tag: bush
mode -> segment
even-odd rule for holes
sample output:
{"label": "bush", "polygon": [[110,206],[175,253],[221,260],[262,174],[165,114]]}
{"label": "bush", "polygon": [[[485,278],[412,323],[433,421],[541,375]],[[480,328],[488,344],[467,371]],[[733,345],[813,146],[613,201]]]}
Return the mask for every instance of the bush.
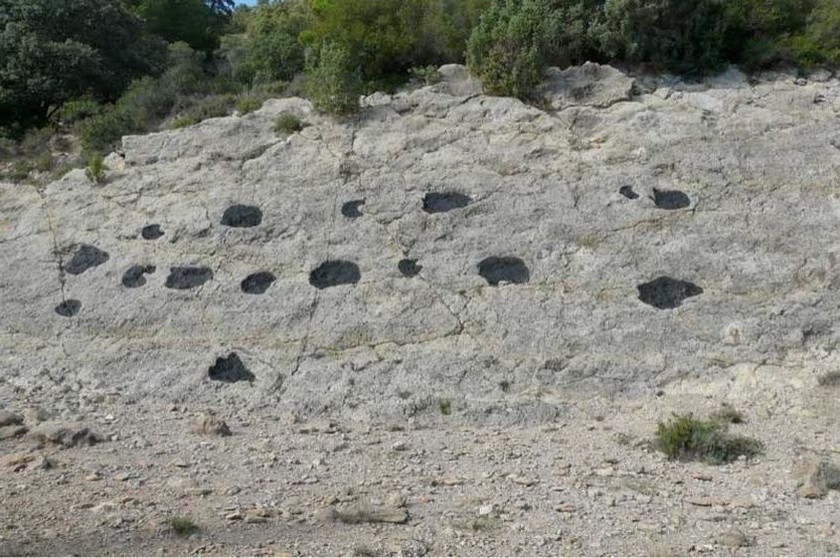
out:
{"label": "bush", "polygon": [[71,127],[87,119],[100,114],[103,109],[102,105],[90,97],[83,97],[66,102],[57,113],[58,120],[62,126],[66,126]]}
{"label": "bush", "polygon": [[719,69],[725,61],[726,40],[730,22],[727,16],[725,0],[606,0],[604,5],[605,19],[605,28],[601,37],[602,48],[611,59],[616,57],[631,63],[648,65],[654,69],[691,74],[703,74]]}
{"label": "bush", "polygon": [[421,64],[423,56],[420,39],[427,0],[415,0],[407,2],[402,0],[311,0],[313,18],[311,26],[300,36],[305,44],[316,47],[323,44],[340,44],[352,61],[354,66],[358,66],[365,80],[375,80],[391,74],[404,74],[409,67]]}
{"label": "bush", "polygon": [[248,85],[278,81],[288,81],[305,68],[305,57],[304,46],[299,40],[299,36],[311,23],[311,16],[304,2],[297,0],[258,5],[249,19],[244,37],[226,39],[224,44],[231,73],[239,82]]}
{"label": "bush", "polygon": [[317,56],[318,61],[308,76],[306,87],[307,96],[317,110],[335,116],[341,117],[350,115],[359,111],[359,97],[363,90],[361,71],[346,48],[335,43],[327,43],[322,45]]}
{"label": "bush", "polygon": [[234,95],[213,95],[187,101],[182,100],[181,104],[185,106],[180,115],[171,123],[170,128],[181,128],[190,126],[198,123],[206,119],[227,116],[231,114],[237,99]]}
{"label": "bush", "polygon": [[88,159],[88,165],[84,172],[86,176],[92,183],[101,184],[105,182],[105,171],[107,168],[104,162],[102,155],[98,153],[93,153]]}
{"label": "bush", "polygon": [[708,463],[717,464],[731,462],[743,455],[749,458],[758,455],[763,449],[761,442],[750,438],[728,435],[727,425],[717,420],[696,420],[690,414],[676,417],[666,423],[659,422],[656,437],[656,446],[671,459],[704,461]]}
{"label": "bush", "polygon": [[81,123],[81,131],[83,150],[87,152],[103,152],[113,149],[124,135],[146,132],[156,123],[167,115],[176,102],[176,92],[168,87],[163,87],[159,81],[148,76],[133,83],[116,104],[106,108],[98,115]]}
{"label": "bush", "polygon": [[186,538],[200,530],[197,524],[195,524],[192,520],[188,518],[175,516],[168,519],[167,522],[170,527],[176,536]]}
{"label": "bush", "polygon": [[808,19],[804,32],[792,40],[792,47],[795,59],[799,66],[812,67],[821,65],[836,66],[840,65],[840,4],[835,0],[820,0]]}
{"label": "bush", "polygon": [[470,37],[467,47],[467,63],[472,73],[482,80],[485,94],[525,98],[542,79],[546,64],[545,53],[550,52],[550,21],[552,13],[547,0],[497,0],[484,15]]}
{"label": "bush", "polygon": [[236,111],[243,115],[252,112],[261,108],[264,101],[256,97],[249,95],[243,95],[236,100],[234,107]]}
{"label": "bush", "polygon": [[305,124],[296,116],[292,114],[286,113],[279,116],[275,121],[274,131],[279,135],[290,135],[303,129]]}
{"label": "bush", "polygon": [[425,85],[435,85],[441,81],[441,75],[437,66],[433,65],[422,67],[417,67],[409,69],[409,74],[412,78],[415,81]]}

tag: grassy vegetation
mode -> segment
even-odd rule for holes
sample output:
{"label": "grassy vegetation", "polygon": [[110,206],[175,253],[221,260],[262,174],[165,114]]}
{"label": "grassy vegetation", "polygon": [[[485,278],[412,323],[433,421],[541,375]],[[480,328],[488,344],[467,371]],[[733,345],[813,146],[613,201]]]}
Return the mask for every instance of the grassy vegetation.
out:
{"label": "grassy vegetation", "polygon": [[439,411],[441,414],[446,416],[451,415],[452,411],[451,401],[446,398],[442,398],[437,401]]}
{"label": "grassy vegetation", "polygon": [[658,424],[655,443],[657,448],[672,459],[687,461],[700,461],[712,464],[728,463],[737,460],[741,455],[750,458],[759,455],[763,450],[763,443],[747,437],[731,435],[728,431],[727,424],[719,420],[698,420],[689,415],[676,415],[667,422]]}
{"label": "grassy vegetation", "polygon": [[104,159],[100,153],[93,153],[88,159],[88,165],[85,170],[86,177],[92,182],[98,184],[104,183],[106,179],[105,172],[108,168],[104,163]]}
{"label": "grassy vegetation", "polygon": [[296,115],[285,113],[277,117],[274,128],[275,132],[279,135],[289,135],[301,131],[305,125]]}
{"label": "grassy vegetation", "polygon": [[199,526],[190,519],[186,517],[178,516],[172,516],[166,522],[176,536],[183,538],[185,538],[200,531]]}

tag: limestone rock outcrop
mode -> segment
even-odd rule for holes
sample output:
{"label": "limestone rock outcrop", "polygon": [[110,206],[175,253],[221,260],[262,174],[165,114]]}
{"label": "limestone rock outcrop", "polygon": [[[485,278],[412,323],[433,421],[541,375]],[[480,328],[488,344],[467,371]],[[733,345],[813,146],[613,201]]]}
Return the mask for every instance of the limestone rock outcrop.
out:
{"label": "limestone rock outcrop", "polygon": [[[342,124],[314,113],[308,101],[295,98],[273,100],[246,116],[211,119],[185,129],[124,138],[122,155],[111,155],[105,185],[91,184],[79,169],[43,189],[20,185],[0,186],[0,306],[0,408],[22,393],[63,394],[69,406],[80,395],[102,392],[129,400],[182,401],[266,406],[301,415],[333,415],[365,420],[435,417],[444,398],[461,415],[477,421],[507,423],[548,421],[564,414],[563,390],[588,390],[632,396],[652,393],[683,375],[726,377],[740,363],[837,368],[840,314],[840,89],[838,79],[805,80],[782,74],[749,79],[734,71],[695,85],[668,78],[636,80],[612,68],[590,65],[551,73],[543,89],[548,112],[513,99],[485,97],[461,67],[446,67],[440,84],[368,99],[360,116]],[[311,124],[291,136],[275,134],[274,119],[290,112]]]}

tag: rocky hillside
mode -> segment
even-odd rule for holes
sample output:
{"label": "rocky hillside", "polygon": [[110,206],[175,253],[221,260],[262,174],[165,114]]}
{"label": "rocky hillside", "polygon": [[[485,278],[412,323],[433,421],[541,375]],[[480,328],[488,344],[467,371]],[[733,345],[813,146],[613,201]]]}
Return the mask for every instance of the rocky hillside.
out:
{"label": "rocky hillside", "polygon": [[[564,404],[549,394],[570,390],[633,395],[653,394],[679,377],[721,377],[743,367],[774,365],[826,369],[838,366],[833,350],[840,336],[835,325],[840,307],[839,226],[840,86],[820,73],[807,80],[774,75],[753,84],[734,71],[697,86],[664,79],[636,81],[608,67],[589,65],[551,74],[541,109],[507,98],[484,98],[460,66],[444,67],[442,84],[391,96],[373,95],[360,118],[341,125],[318,116],[300,99],[275,100],[251,115],[210,120],[188,129],[123,139],[124,151],[109,158],[105,184],[93,184],[78,170],[46,188],[2,187],[2,258],[9,263],[2,277],[2,351],[5,367],[0,400],[9,404],[18,392],[75,394],[68,406],[105,391],[132,401],[213,401],[233,405],[267,405],[303,415],[345,416],[360,420],[438,415],[437,401],[450,401],[453,411],[483,422],[542,422],[564,414]],[[275,133],[274,119],[289,112],[309,124],[298,134]]]}
{"label": "rocky hillside", "polygon": [[[303,99],[274,100],[247,116],[215,119],[181,130],[124,139],[122,153],[110,155],[102,184],[75,170],[49,187],[0,186],[0,306],[0,448],[1,500],[0,554],[601,554],[837,554],[840,546],[835,520],[840,482],[836,463],[840,295],[840,83],[829,74],[743,76],[734,70],[701,84],[628,76],[610,67],[589,65],[550,73],[539,107],[482,95],[461,66],[442,67],[442,83],[397,94],[369,96],[359,118],[340,124],[315,114]],[[763,442],[761,455],[720,467],[669,461],[649,444],[658,423],[673,412],[709,414],[725,402],[744,414],[738,430]],[[275,124],[285,114],[306,124],[289,134]]]}

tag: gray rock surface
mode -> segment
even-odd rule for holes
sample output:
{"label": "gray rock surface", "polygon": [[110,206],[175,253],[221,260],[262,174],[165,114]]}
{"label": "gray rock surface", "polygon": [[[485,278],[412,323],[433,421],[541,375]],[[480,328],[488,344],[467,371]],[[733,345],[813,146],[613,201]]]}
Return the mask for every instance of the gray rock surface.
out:
{"label": "gray rock surface", "polygon": [[[612,68],[590,65],[551,73],[543,92],[558,111],[545,112],[516,100],[482,96],[461,67],[445,67],[441,84],[373,99],[355,120],[340,124],[314,113],[308,102],[297,98],[274,100],[249,115],[208,120],[189,128],[123,139],[123,157],[111,155],[105,185],[91,184],[79,169],[42,190],[22,185],[0,185],[0,255],[8,264],[0,273],[0,362],[0,406],[9,406],[20,394],[50,402],[64,419],[99,400],[181,402],[267,408],[309,417],[325,415],[364,420],[438,420],[443,400],[452,413],[486,424],[537,423],[565,416],[564,390],[631,396],[655,393],[676,379],[696,376],[753,380],[759,366],[836,369],[840,299],[840,127],[840,85],[836,78],[798,81],[787,75],[766,76],[751,84],[733,72],[699,85],[652,79],[634,96],[633,79]],[[223,214],[235,204],[259,208],[262,220],[254,227],[222,226]],[[431,214],[423,208],[427,194],[458,194],[467,205]],[[312,124],[289,137],[274,134],[274,119],[288,111]],[[242,292],[242,281],[262,271],[275,277],[262,294]],[[311,273],[329,261],[318,277],[337,286],[314,287]],[[398,263],[416,259],[415,275],[404,276]],[[92,259],[66,269],[85,246]],[[357,201],[358,217],[342,214],[344,204]],[[453,198],[439,197],[433,202],[444,208]]]}

